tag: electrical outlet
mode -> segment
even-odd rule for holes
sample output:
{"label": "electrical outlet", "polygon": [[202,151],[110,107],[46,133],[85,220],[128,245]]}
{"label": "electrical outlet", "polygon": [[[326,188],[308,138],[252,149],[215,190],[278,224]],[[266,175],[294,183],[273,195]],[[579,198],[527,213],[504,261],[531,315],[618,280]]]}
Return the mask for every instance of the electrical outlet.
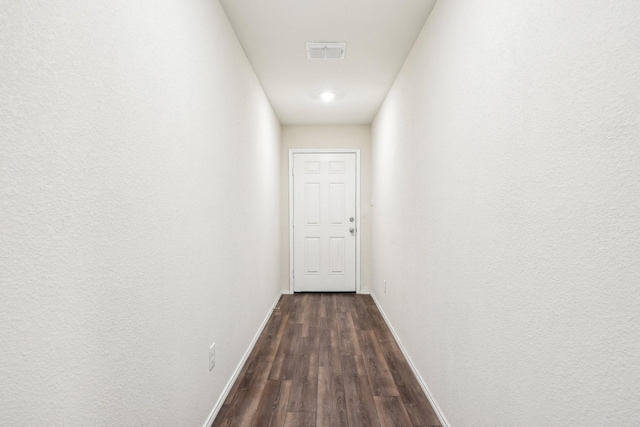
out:
{"label": "electrical outlet", "polygon": [[209,351],[209,367],[210,371],[214,368],[215,364],[215,343],[214,343],[210,346]]}
{"label": "electrical outlet", "polygon": [[387,280],[384,280],[384,292],[386,295],[387,291]]}

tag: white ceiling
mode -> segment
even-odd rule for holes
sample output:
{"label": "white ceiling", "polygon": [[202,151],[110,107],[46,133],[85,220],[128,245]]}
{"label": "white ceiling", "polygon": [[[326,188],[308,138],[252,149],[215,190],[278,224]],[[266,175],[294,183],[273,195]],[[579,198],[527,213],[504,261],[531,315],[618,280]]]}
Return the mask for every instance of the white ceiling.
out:
{"label": "white ceiling", "polygon": [[[434,5],[437,0],[220,0],[255,71],[281,123],[286,124],[366,124],[372,121]],[[345,60],[306,60],[305,42],[347,42]],[[321,101],[317,95],[324,90],[336,91],[337,98],[329,104]]]}

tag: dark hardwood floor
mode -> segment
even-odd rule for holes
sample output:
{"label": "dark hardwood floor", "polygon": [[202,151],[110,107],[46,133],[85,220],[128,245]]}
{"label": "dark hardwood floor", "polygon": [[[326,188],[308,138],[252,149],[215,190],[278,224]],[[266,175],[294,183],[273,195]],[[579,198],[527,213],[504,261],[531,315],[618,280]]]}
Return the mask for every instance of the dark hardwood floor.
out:
{"label": "dark hardwood floor", "polygon": [[411,427],[440,426],[439,421],[371,297],[367,295],[318,293],[308,294],[283,295],[212,426],[278,426],[293,427],[302,426],[331,427],[348,426]]}

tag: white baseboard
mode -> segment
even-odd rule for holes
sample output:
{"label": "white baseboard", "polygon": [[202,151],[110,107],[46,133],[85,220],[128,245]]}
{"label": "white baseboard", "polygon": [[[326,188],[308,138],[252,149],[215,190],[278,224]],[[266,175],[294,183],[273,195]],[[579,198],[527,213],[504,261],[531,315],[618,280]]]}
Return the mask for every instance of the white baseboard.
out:
{"label": "white baseboard", "polygon": [[243,356],[225,387],[223,391],[202,427],[210,427],[213,423],[239,375],[242,369],[264,329],[275,307],[280,299],[281,295],[278,296],[272,305],[254,337]]}
{"label": "white baseboard", "polygon": [[426,396],[435,412],[443,427],[451,427],[443,412],[435,400],[426,383],[417,370],[412,360],[395,331],[382,307],[372,291],[368,292],[374,301],[402,352],[410,367],[413,373],[417,379]]}

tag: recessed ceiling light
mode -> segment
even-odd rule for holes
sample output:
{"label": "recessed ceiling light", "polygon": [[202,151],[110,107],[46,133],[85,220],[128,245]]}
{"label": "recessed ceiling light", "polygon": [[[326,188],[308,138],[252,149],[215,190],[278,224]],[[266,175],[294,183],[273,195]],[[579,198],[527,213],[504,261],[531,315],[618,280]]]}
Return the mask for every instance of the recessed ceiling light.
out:
{"label": "recessed ceiling light", "polygon": [[320,97],[323,101],[328,102],[332,101],[335,98],[336,94],[332,92],[328,91],[323,91],[325,92],[320,93]]}

